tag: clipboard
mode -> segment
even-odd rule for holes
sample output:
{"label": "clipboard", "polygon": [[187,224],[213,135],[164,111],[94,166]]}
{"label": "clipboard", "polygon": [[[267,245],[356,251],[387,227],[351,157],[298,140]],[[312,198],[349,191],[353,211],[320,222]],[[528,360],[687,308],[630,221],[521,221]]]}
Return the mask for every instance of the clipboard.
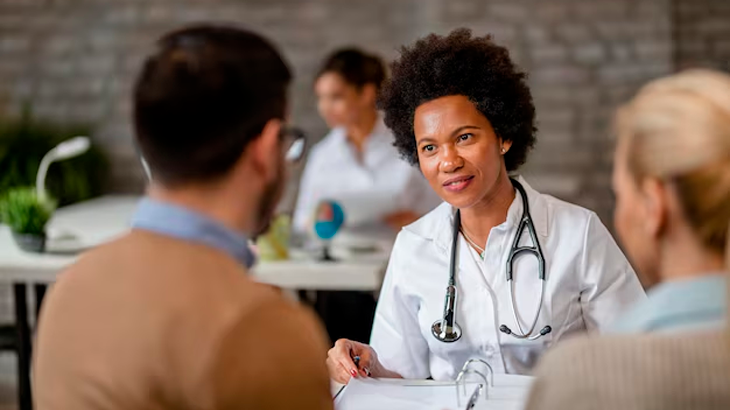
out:
{"label": "clipboard", "polygon": [[532,380],[531,376],[498,375],[496,381],[491,365],[480,359],[472,359],[464,363],[455,381],[446,382],[425,380],[379,379],[352,379],[349,384],[341,388],[334,397],[335,410],[350,410],[373,409],[383,410],[440,409],[467,410],[486,408],[497,410],[521,409],[529,391]]}

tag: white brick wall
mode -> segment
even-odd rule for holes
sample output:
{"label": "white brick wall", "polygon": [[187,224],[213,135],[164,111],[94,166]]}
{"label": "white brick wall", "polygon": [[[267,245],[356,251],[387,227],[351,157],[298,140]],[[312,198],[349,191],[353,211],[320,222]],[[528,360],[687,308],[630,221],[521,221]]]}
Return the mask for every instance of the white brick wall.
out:
{"label": "white brick wall", "polygon": [[730,71],[730,0],[676,0],[677,20],[675,37],[676,41],[676,56],[678,67],[682,68],[686,67],[699,66],[707,67]]}
{"label": "white brick wall", "polygon": [[[497,41],[509,46],[516,61],[529,71],[540,120],[538,147],[525,171],[529,175],[540,175],[543,188],[562,187],[555,194],[595,208],[606,219],[612,203],[605,201],[606,180],[609,166],[601,152],[607,148],[609,118],[615,105],[631,95],[640,83],[672,70],[671,0],[597,0],[589,2],[566,0],[369,0],[312,0],[305,2],[286,0],[207,0],[126,0],[45,2],[40,0],[0,0],[0,102],[9,111],[17,110],[25,99],[30,101],[39,115],[70,120],[90,121],[97,124],[95,141],[108,149],[113,158],[113,187],[118,190],[140,190],[143,179],[130,145],[129,88],[142,59],[160,33],[187,22],[210,20],[238,22],[267,34],[279,45],[298,75],[293,88],[293,118],[317,139],[327,131],[317,115],[311,89],[312,77],[322,57],[338,45],[356,44],[393,59],[397,47],[431,31],[445,33],[458,26],[468,26],[478,33],[493,33]],[[714,39],[700,44],[685,40],[688,49],[727,54],[730,40],[718,38],[726,20],[714,16],[709,28],[692,17],[695,29]],[[691,16],[703,13],[706,7],[682,0]],[[702,0],[713,5],[722,1]]]}
{"label": "white brick wall", "polygon": [[293,88],[293,118],[316,138],[327,131],[317,115],[311,90],[312,77],[322,57],[338,45],[357,44],[392,59],[397,47],[431,31],[444,33],[458,26],[469,26],[479,33],[493,33],[498,41],[510,47],[516,61],[529,71],[540,122],[538,146],[525,173],[558,180],[577,172],[578,184],[545,183],[545,188],[552,186],[574,187],[556,193],[569,199],[595,208],[606,219],[612,203],[605,202],[607,185],[594,185],[596,180],[605,181],[610,168],[602,151],[609,149],[607,124],[616,105],[630,97],[642,82],[673,70],[675,66],[703,65],[728,69],[730,54],[730,4],[727,0],[600,0],[585,2],[569,0],[358,0],[312,0],[305,2],[286,0],[180,0],[128,0],[84,1],[0,0],[0,109],[16,112],[24,100],[30,101],[39,115],[70,120],[90,121],[97,124],[95,141],[107,148],[113,158],[113,188],[124,190],[140,190],[143,179],[130,145],[129,88],[142,59],[159,33],[188,22],[208,20],[237,22],[261,31],[278,43],[298,75]]}

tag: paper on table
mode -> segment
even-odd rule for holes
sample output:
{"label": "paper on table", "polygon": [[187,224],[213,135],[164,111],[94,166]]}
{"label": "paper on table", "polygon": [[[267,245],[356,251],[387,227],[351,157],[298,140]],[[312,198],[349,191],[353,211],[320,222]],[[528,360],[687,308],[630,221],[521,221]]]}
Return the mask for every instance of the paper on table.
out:
{"label": "paper on table", "polygon": [[107,196],[58,209],[46,227],[47,239],[47,252],[77,253],[114,239],[128,232],[130,228],[130,222],[140,198],[133,196]]}
{"label": "paper on table", "polygon": [[386,216],[400,210],[396,194],[391,192],[370,192],[366,194],[341,194],[335,199],[343,209],[345,213],[345,226],[352,227],[376,223],[381,223]]}
{"label": "paper on table", "polygon": [[100,198],[58,209],[46,227],[49,240],[76,240],[79,245],[85,247],[92,247],[116,238],[128,232],[130,228],[130,223],[140,198],[131,196],[111,196]]}
{"label": "paper on table", "polygon": [[[464,408],[467,400],[476,387],[477,383],[468,383],[466,387],[467,396],[462,395],[461,406],[457,403],[455,384],[449,383],[420,381],[410,384],[406,381],[396,382],[372,379],[352,379],[347,386],[337,397],[335,401],[335,410],[363,410],[367,409],[390,410],[440,410]],[[521,409],[523,400],[526,393],[524,386],[507,386],[495,389],[489,389],[487,399],[480,398],[477,408],[486,408],[498,410],[516,410]]]}
{"label": "paper on table", "polygon": [[375,379],[351,379],[348,385],[335,400],[335,410],[410,410],[431,409],[436,410],[457,408],[456,397],[456,388],[452,385],[413,385],[407,386],[383,382]]}

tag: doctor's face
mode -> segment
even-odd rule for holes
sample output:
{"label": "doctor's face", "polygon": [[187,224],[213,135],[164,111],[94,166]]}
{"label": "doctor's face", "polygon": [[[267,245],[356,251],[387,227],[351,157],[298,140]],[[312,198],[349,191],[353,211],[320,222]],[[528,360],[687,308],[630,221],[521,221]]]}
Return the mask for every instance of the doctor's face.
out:
{"label": "doctor's face", "polygon": [[488,119],[478,111],[472,102],[465,96],[458,95],[438,98],[421,105],[416,109],[414,119],[414,128],[420,168],[432,187],[443,200],[460,209],[468,208],[478,204],[492,193],[501,177],[506,173],[501,148],[509,149],[509,143],[503,143],[497,136]]}

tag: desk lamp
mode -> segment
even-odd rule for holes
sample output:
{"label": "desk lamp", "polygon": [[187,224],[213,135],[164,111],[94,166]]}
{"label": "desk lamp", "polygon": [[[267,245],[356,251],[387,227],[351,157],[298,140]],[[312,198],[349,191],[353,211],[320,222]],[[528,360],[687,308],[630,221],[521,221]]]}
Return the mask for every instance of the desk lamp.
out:
{"label": "desk lamp", "polygon": [[38,198],[42,200],[46,199],[45,184],[45,180],[49,167],[51,163],[68,159],[78,156],[86,152],[90,146],[90,141],[88,137],[82,136],[78,136],[62,142],[45,154],[41,161],[37,175],[36,182],[36,189]]}

